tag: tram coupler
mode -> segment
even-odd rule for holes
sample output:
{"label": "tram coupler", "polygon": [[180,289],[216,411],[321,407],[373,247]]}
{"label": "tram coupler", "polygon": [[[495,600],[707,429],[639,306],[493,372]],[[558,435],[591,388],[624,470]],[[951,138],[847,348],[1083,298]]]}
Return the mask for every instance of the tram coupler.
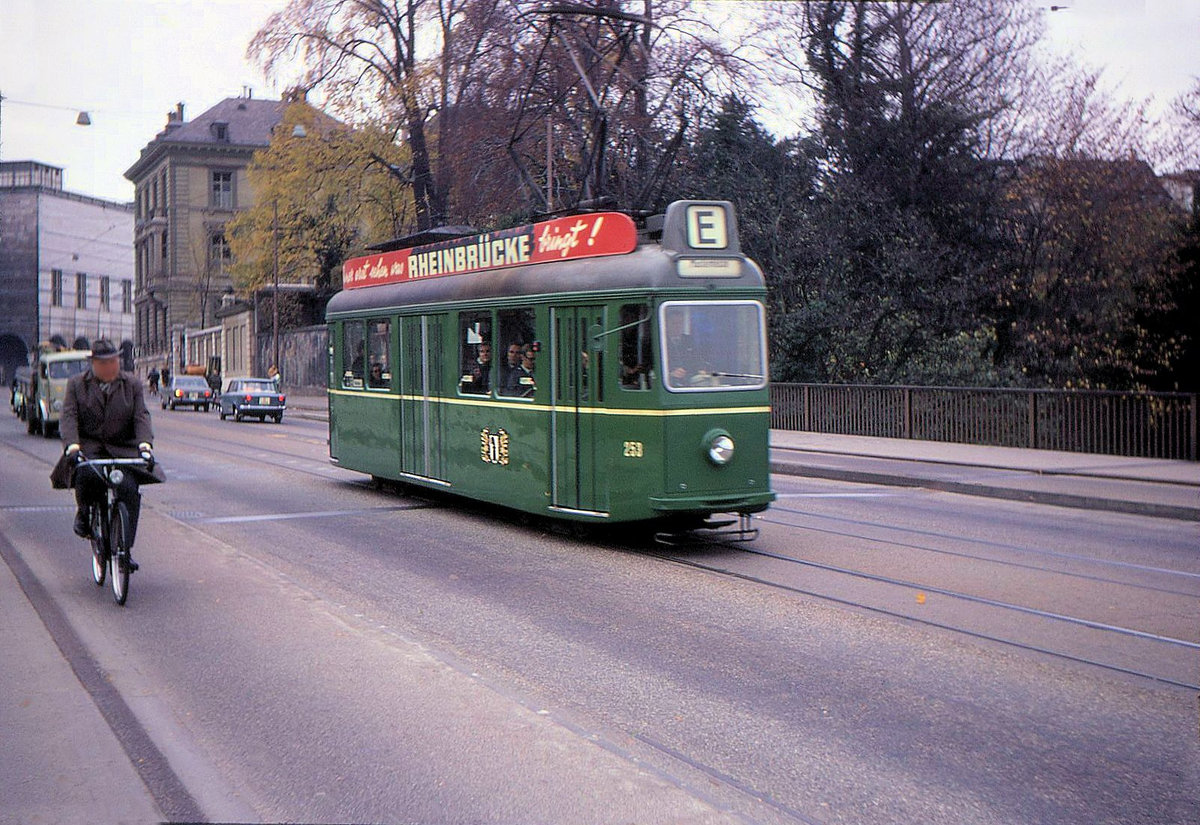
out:
{"label": "tram coupler", "polygon": [[654,537],[657,543],[672,546],[678,546],[699,540],[707,542],[711,541],[752,542],[758,535],[758,528],[751,526],[751,513],[736,513],[737,518],[710,519],[691,529],[683,531],[665,531],[657,532]]}

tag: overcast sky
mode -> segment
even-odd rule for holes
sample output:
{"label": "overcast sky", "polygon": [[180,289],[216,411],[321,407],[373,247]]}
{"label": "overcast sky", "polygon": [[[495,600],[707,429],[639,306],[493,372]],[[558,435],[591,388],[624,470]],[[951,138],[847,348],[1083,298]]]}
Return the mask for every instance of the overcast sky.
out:
{"label": "overcast sky", "polygon": [[[133,199],[133,189],[122,173],[137,160],[140,150],[164,127],[167,112],[183,101],[189,120],[224,98],[239,96],[248,85],[256,98],[278,97],[280,89],[269,86],[259,70],[244,59],[245,46],[271,12],[284,6],[284,0],[0,0],[0,92],[5,98],[0,109],[0,160],[36,160],[65,168],[65,189],[123,202]],[[1033,6],[1067,5],[1071,8],[1046,13],[1050,42],[1105,70],[1105,79],[1131,97],[1154,96],[1164,103],[1189,87],[1200,71],[1200,0],[1027,0]],[[93,122],[89,128],[74,125],[78,110],[87,110]]]}

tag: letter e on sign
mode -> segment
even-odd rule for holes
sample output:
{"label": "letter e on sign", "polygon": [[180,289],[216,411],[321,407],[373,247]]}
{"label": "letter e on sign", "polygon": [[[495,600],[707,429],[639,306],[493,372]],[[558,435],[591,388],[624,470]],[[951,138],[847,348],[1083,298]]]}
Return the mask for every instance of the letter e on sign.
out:
{"label": "letter e on sign", "polygon": [[707,250],[726,249],[728,242],[725,210],[719,206],[703,206],[698,205],[687,207],[687,240],[689,248]]}

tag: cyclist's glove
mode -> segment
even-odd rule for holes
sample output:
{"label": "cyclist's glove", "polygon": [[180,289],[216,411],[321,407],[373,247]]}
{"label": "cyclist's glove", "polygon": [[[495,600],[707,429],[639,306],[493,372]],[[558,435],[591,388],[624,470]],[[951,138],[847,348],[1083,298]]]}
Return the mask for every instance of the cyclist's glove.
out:
{"label": "cyclist's glove", "polygon": [[155,462],[152,451],[152,447],[148,442],[143,442],[138,445],[140,457],[146,462],[148,468],[153,469]]}
{"label": "cyclist's glove", "polygon": [[64,455],[78,459],[81,447],[81,445],[77,443],[71,443],[64,449]]}

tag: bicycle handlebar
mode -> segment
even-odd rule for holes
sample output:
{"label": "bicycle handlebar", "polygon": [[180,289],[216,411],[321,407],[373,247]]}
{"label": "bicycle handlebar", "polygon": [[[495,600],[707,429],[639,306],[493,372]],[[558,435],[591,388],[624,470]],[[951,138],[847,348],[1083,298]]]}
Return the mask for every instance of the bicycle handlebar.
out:
{"label": "bicycle handlebar", "polygon": [[82,456],[77,461],[82,465],[102,466],[125,465],[144,465],[148,464],[147,460],[140,458],[91,459]]}
{"label": "bicycle handlebar", "polygon": [[94,474],[102,479],[107,483],[111,483],[108,477],[108,473],[101,469],[119,466],[137,466],[149,471],[154,467],[152,460],[141,458],[113,458],[89,459],[80,452],[76,452],[76,466],[80,468],[89,468]]}

